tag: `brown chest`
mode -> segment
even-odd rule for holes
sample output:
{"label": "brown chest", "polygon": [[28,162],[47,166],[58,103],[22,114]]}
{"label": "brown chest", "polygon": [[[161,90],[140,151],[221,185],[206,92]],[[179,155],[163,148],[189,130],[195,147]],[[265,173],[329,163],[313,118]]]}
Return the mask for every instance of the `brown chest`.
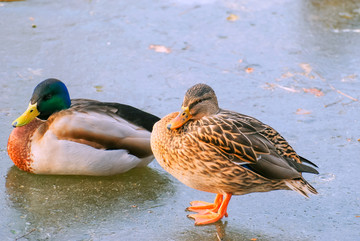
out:
{"label": "brown chest", "polygon": [[31,158],[31,140],[32,136],[37,129],[43,122],[37,119],[24,126],[14,128],[9,137],[7,147],[8,154],[11,159],[18,168],[27,172],[34,172],[31,168],[31,164],[33,161]]}

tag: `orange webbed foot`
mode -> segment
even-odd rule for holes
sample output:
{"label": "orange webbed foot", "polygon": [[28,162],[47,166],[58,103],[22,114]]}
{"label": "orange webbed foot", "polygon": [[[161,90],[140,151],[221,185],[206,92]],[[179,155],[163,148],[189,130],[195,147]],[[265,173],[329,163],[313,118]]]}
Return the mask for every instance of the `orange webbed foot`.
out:
{"label": "orange webbed foot", "polygon": [[221,219],[224,215],[220,215],[220,214],[209,211],[207,214],[191,214],[187,216],[195,220],[195,225],[203,225],[210,224],[216,222]]}
{"label": "orange webbed foot", "polygon": [[[186,211],[190,211],[195,212],[202,214],[216,213],[219,209],[222,201],[222,194],[219,202],[217,202],[218,196],[217,197],[214,202],[215,203],[211,203],[202,201],[194,201],[190,202],[191,207],[186,208]],[[228,217],[227,211],[225,214],[225,217]]]}
{"label": "orange webbed foot", "polygon": [[193,201],[189,203],[191,206],[186,209],[187,211],[200,212],[204,210],[213,209],[216,207],[215,203],[211,203],[202,201]]}
{"label": "orange webbed foot", "polygon": [[211,210],[215,212],[218,210],[223,200],[223,195],[219,194],[217,194],[213,204],[212,203],[201,201],[194,201],[190,202],[190,204],[191,206],[186,209],[188,211],[201,212],[204,210]]}
{"label": "orange webbed foot", "polygon": [[192,214],[187,217],[195,219],[195,225],[203,225],[212,223],[216,222],[222,218],[223,216],[227,217],[228,215],[226,211],[227,210],[227,206],[230,200],[232,195],[230,194],[225,194],[225,198],[223,201],[223,195],[219,194],[217,194],[214,203],[210,203],[201,201],[194,201],[190,203],[192,207],[188,207],[187,210],[190,211],[196,212],[199,214]]}

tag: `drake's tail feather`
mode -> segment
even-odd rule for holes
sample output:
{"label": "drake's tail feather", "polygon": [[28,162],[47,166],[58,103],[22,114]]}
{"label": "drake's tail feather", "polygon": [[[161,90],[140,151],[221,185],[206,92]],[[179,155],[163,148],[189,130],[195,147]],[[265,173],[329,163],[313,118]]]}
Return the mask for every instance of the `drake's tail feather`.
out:
{"label": "drake's tail feather", "polygon": [[284,181],[287,186],[291,189],[295,191],[308,198],[309,197],[308,195],[312,193],[312,194],[316,194],[318,193],[316,189],[312,186],[305,180],[302,178],[297,178],[299,179],[286,180]]}

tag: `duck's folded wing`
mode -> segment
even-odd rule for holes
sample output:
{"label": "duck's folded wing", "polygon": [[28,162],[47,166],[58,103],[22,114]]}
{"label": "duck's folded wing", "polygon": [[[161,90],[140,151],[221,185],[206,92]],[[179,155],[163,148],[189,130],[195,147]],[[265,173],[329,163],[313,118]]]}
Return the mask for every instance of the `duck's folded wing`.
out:
{"label": "duck's folded wing", "polygon": [[119,117],[135,125],[143,128],[151,132],[153,126],[156,122],[160,120],[160,118],[147,112],[143,111],[132,106],[127,105],[118,103],[108,102],[100,102],[95,100],[81,99],[73,99],[71,107],[73,110],[80,111],[84,110],[96,112],[98,113],[102,113],[106,115],[115,116]]}
{"label": "duck's folded wing", "polygon": [[88,111],[78,112],[80,111],[74,111],[70,110],[62,111],[51,117],[48,122],[48,129],[59,139],[72,141],[88,145],[100,149],[112,150],[117,149],[123,149],[127,150],[132,154],[141,157],[151,155],[150,138],[150,132],[127,121],[119,117],[96,112]]}
{"label": "duck's folded wing", "polygon": [[232,119],[220,118],[204,118],[202,125],[198,131],[199,139],[204,142],[219,150],[231,160],[232,162],[237,163],[265,177],[273,179],[289,179],[301,177],[301,172],[306,172],[317,173],[317,171],[313,168],[297,162],[289,157],[280,155],[277,150],[275,145],[268,139],[262,133],[266,126],[256,125],[258,124],[257,120],[251,121],[247,119],[237,118]]}
{"label": "duck's folded wing", "polygon": [[257,133],[257,131],[246,122],[236,121],[230,119],[218,118],[203,118],[201,127],[197,131],[198,139],[208,144],[229,156],[234,156],[233,160],[235,161],[247,163],[257,163],[260,154],[270,154],[269,145],[264,137]]}

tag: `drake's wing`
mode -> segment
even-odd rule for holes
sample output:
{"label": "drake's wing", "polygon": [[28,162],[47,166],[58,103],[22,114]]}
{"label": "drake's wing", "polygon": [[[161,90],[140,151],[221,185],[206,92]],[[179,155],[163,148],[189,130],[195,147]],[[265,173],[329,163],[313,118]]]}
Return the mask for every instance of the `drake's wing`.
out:
{"label": "drake's wing", "polygon": [[151,155],[150,140],[150,132],[110,112],[98,111],[94,110],[94,108],[79,108],[75,109],[71,108],[70,109],[61,111],[50,117],[47,123],[47,127],[58,139],[69,140],[91,146],[95,148],[108,150],[121,149],[127,150],[132,154],[141,157]]}
{"label": "drake's wing", "polygon": [[101,102],[93,100],[83,99],[73,99],[72,102],[71,108],[77,111],[85,110],[100,113],[106,114],[111,116],[115,115],[135,125],[143,128],[151,132],[154,124],[161,119],[160,118],[147,112],[141,110],[131,106],[118,103],[110,102]]}

